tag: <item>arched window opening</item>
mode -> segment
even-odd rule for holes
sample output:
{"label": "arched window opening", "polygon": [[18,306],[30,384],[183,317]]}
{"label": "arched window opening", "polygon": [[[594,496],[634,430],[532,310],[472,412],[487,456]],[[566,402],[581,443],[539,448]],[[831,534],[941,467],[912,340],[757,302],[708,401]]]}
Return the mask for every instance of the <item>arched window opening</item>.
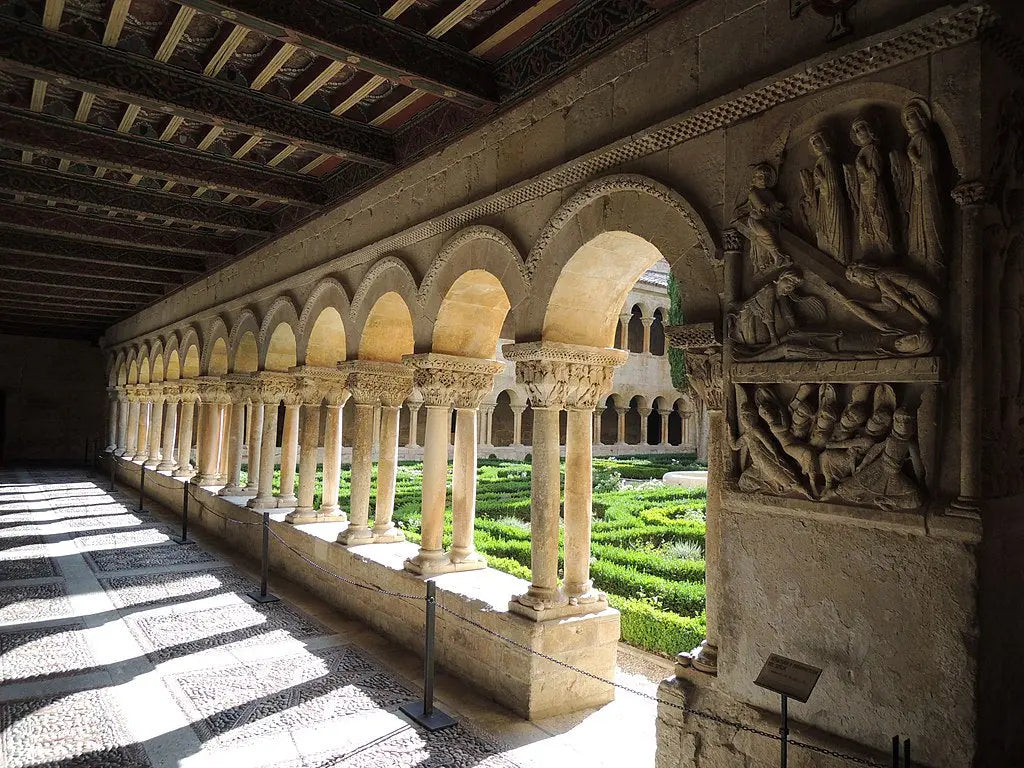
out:
{"label": "arched window opening", "polygon": [[631,311],[631,315],[628,326],[628,342],[627,347],[629,352],[635,353],[639,353],[643,352],[644,337],[644,329],[642,319],[643,315],[640,306],[635,304]]}
{"label": "arched window opening", "polygon": [[664,314],[660,308],[654,312],[653,322],[651,327],[650,348],[651,354],[657,356],[664,356],[666,351],[665,345]]}

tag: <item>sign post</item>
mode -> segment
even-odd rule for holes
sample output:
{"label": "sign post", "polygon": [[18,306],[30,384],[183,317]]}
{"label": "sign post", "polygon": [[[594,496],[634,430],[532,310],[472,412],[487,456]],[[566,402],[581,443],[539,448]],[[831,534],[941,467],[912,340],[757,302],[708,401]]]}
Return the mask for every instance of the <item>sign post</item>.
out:
{"label": "sign post", "polygon": [[807,702],[822,672],[820,668],[771,653],[754,683],[759,686],[781,695],[780,754],[780,767],[786,768],[788,761],[788,699],[792,698],[803,703]]}

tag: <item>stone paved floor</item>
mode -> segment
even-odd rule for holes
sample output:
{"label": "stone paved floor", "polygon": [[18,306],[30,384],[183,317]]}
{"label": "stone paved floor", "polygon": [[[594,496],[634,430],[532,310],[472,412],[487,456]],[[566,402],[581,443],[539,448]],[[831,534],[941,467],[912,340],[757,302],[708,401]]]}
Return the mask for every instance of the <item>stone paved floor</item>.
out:
{"label": "stone paved floor", "polygon": [[[287,582],[272,580],[271,588],[286,599],[262,607],[245,598],[257,564],[241,560],[208,538],[183,546],[172,542],[172,520],[160,511],[134,512],[135,498],[80,470],[0,471],[0,766],[64,768],[171,766],[330,768],[334,766],[531,768],[582,766],[653,766],[655,704],[621,691],[615,703],[590,711],[529,724],[444,674],[438,680],[439,706],[459,719],[459,726],[430,735],[398,713],[398,706],[419,696],[420,659]],[[619,681],[650,693],[668,667],[637,654],[623,654]]]}

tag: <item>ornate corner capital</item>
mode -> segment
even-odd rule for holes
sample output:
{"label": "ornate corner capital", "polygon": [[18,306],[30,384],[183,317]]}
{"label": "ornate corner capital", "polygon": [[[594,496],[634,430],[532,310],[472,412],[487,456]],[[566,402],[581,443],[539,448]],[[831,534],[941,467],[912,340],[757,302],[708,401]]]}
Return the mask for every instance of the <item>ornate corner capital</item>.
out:
{"label": "ornate corner capital", "polygon": [[182,403],[193,403],[199,400],[199,385],[196,379],[188,379],[178,381],[179,396],[181,399]]}
{"label": "ornate corner capital", "polygon": [[727,228],[722,230],[721,235],[722,250],[723,254],[738,253],[742,253],[746,239],[738,229],[734,228]]}
{"label": "ornate corner capital", "polygon": [[615,369],[628,359],[628,351],[609,348],[600,348],[556,342],[541,341],[518,344],[506,345],[501,349],[508,360],[515,362],[517,380],[527,387],[531,403],[534,408],[568,408],[576,410],[592,410],[610,391]]}
{"label": "ornate corner capital", "polygon": [[232,373],[223,377],[227,393],[233,404],[244,404],[258,399],[253,374],[239,373]]}
{"label": "ornate corner capital", "polygon": [[347,387],[355,403],[361,405],[384,405],[388,406],[401,405],[413,387],[413,373],[404,363],[384,361],[354,360],[339,364],[338,369],[347,375]]}
{"label": "ornate corner capital", "polygon": [[343,405],[350,395],[348,388],[349,372],[338,367],[327,367],[303,365],[290,368],[288,372],[297,377],[298,385],[297,395],[300,402],[308,407],[318,406],[325,400],[332,405]]}
{"label": "ornate corner capital", "polygon": [[162,385],[163,395],[166,402],[174,404],[180,400],[180,387],[178,381],[165,381]]}
{"label": "ornate corner capital", "polygon": [[196,382],[199,398],[202,403],[215,404],[222,404],[230,401],[225,380],[218,376],[201,376],[193,380]]}
{"label": "ornate corner capital", "polygon": [[724,406],[722,346],[721,328],[719,324],[708,322],[665,327],[665,332],[671,346],[684,351],[686,366],[687,378],[697,395],[710,410],[722,410]]}
{"label": "ornate corner capital", "polygon": [[167,393],[164,384],[162,382],[149,385],[149,398],[154,404],[161,405],[166,401]]}
{"label": "ornate corner capital", "polygon": [[275,406],[283,402],[293,401],[297,396],[297,381],[294,375],[286,372],[266,371],[261,371],[251,374],[255,398],[267,405]]}
{"label": "ornate corner capital", "polygon": [[504,370],[505,364],[495,360],[429,353],[404,356],[403,363],[412,371],[414,383],[422,395],[424,404],[428,406],[450,406],[461,409],[476,409],[492,389],[494,378]]}
{"label": "ornate corner capital", "polygon": [[984,205],[990,201],[990,191],[989,186],[986,182],[979,180],[969,180],[958,183],[951,192],[951,196],[958,206],[962,208],[979,207]]}
{"label": "ornate corner capital", "polygon": [[654,321],[654,317],[642,317],[641,320],[642,325],[649,328],[653,326]]}

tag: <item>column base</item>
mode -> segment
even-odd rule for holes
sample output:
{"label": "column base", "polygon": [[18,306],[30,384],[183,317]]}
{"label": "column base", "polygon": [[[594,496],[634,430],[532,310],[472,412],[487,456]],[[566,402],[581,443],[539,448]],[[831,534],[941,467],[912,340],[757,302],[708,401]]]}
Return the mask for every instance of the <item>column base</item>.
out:
{"label": "column base", "polygon": [[195,472],[191,467],[179,467],[172,473],[172,478],[189,481],[194,476]]}
{"label": "column base", "polygon": [[960,496],[950,503],[947,515],[957,517],[978,520],[981,516],[980,510],[981,508],[980,501],[976,498],[972,497]]}
{"label": "column base", "polygon": [[246,485],[238,495],[240,496],[255,497],[258,493],[258,487],[250,486]]}
{"label": "column base", "polygon": [[114,455],[118,457],[123,457],[127,451],[128,450],[124,448],[114,449]]}
{"label": "column base", "polygon": [[228,496],[237,497],[246,495],[246,488],[237,485],[233,486],[229,485],[221,489],[218,493],[219,496]]}
{"label": "column base", "polygon": [[562,602],[539,601],[524,595],[509,601],[509,611],[534,621],[539,622],[599,613],[608,609],[608,603],[604,597],[590,602],[582,603],[562,597]]}
{"label": "column base", "polygon": [[109,453],[115,453],[117,448],[116,444],[111,444],[104,447],[104,452]]}
{"label": "column base", "polygon": [[435,575],[450,572],[450,563],[443,550],[421,550],[417,555],[406,560],[404,564],[404,569],[418,575]]}
{"label": "column base", "polygon": [[250,499],[246,504],[247,508],[263,510],[266,509],[272,509],[277,507],[277,501],[276,497],[262,498],[258,496]]}
{"label": "column base", "polygon": [[215,475],[208,475],[196,474],[192,479],[193,483],[200,486],[206,487],[222,485],[217,476]]}
{"label": "column base", "polygon": [[718,651],[716,646],[708,644],[705,639],[700,645],[689,653],[690,665],[698,671],[712,675],[717,675],[717,657]]}
{"label": "column base", "polygon": [[339,534],[336,541],[340,544],[350,546],[373,543],[375,539],[372,532],[369,527],[360,527],[352,528],[351,523],[349,528]]}
{"label": "column base", "polygon": [[298,499],[294,496],[282,496],[278,498],[278,507],[283,508],[294,508],[298,506]]}
{"label": "column base", "polygon": [[448,558],[455,571],[463,571],[483,569],[487,567],[487,562],[485,557],[476,551],[472,551],[461,553],[454,549],[450,553]]}
{"label": "column base", "polygon": [[149,458],[144,464],[145,469],[157,470],[162,460],[159,456],[156,458]]}
{"label": "column base", "polygon": [[171,461],[163,461],[157,465],[156,470],[159,471],[169,471],[173,472],[177,470],[178,466],[177,462]]}
{"label": "column base", "polygon": [[405,537],[403,531],[394,526],[378,529],[375,525],[372,530],[373,543],[391,543],[405,541]]}
{"label": "column base", "polygon": [[328,522],[347,522],[347,516],[341,511],[336,509],[334,514],[324,514],[322,510],[318,511],[311,507],[297,507],[285,517],[285,522],[296,525],[301,524]]}
{"label": "column base", "polygon": [[148,453],[134,455],[130,460],[135,463],[142,465],[149,459]]}

